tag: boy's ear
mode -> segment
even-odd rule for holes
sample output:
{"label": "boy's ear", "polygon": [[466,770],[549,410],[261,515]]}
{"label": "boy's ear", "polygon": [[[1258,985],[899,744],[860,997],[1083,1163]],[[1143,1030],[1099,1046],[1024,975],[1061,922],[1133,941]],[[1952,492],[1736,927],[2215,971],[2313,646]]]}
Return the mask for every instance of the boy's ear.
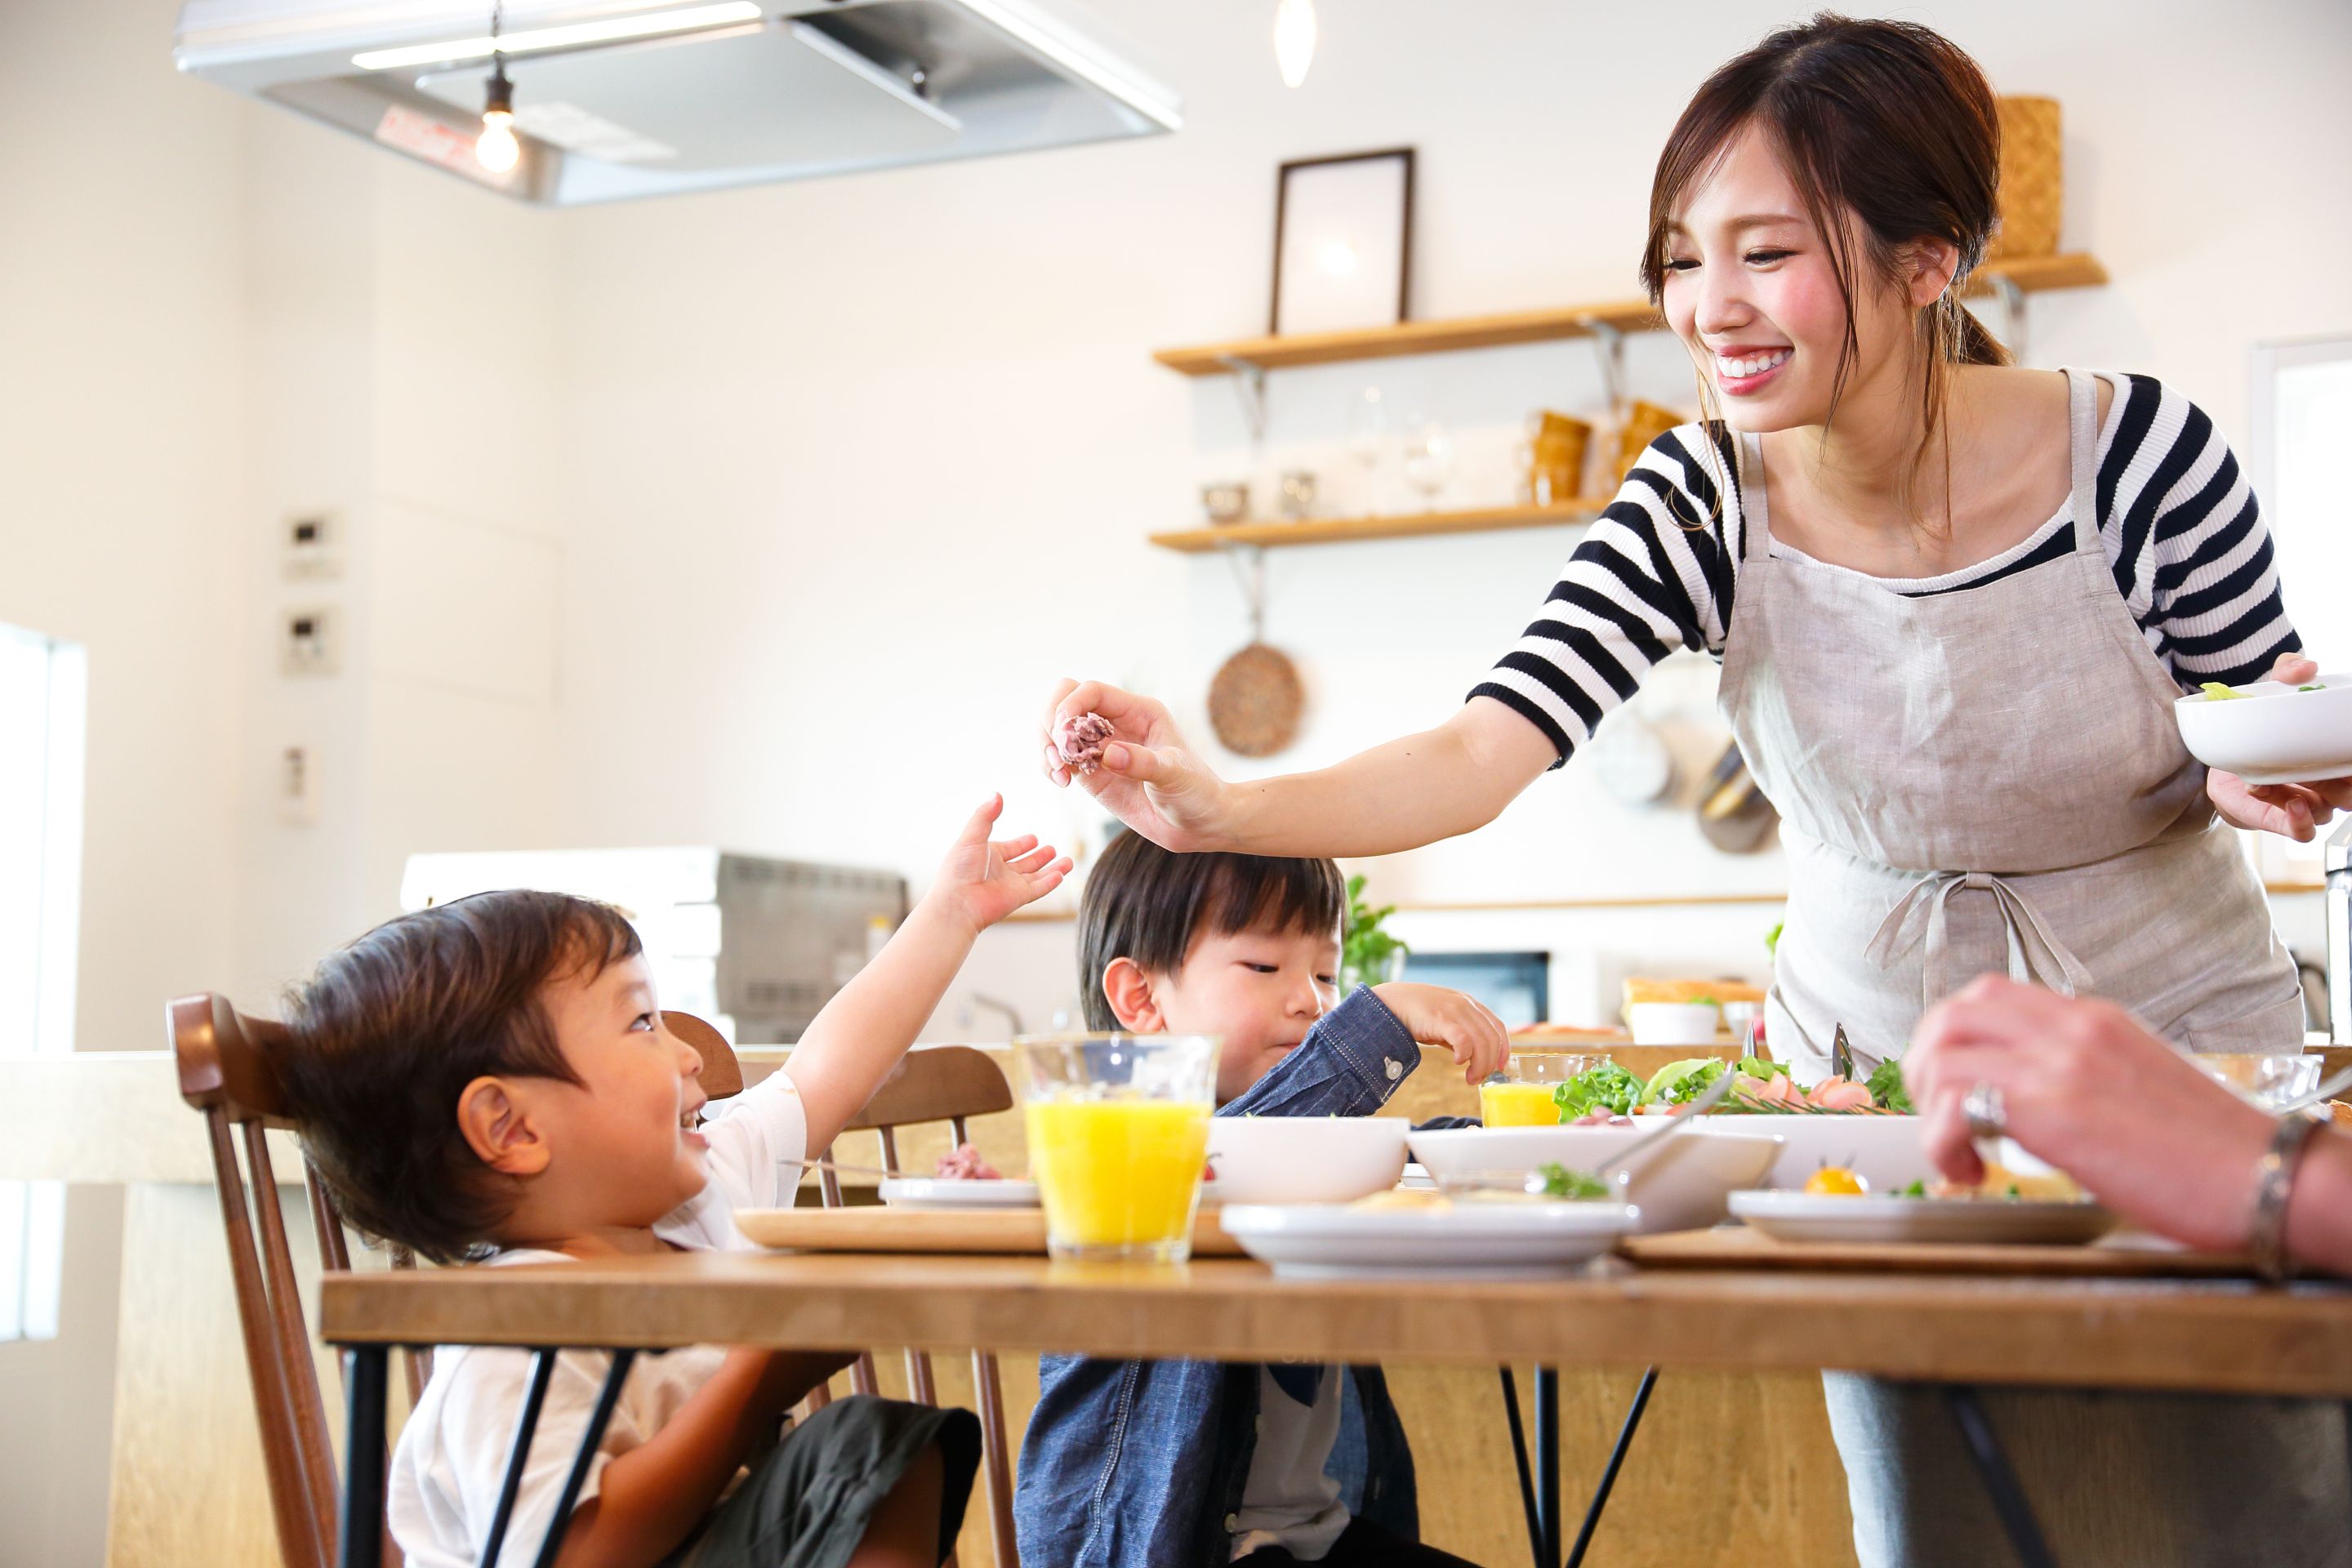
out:
{"label": "boy's ear", "polygon": [[1151,978],[1130,958],[1123,956],[1116,959],[1107,967],[1101,983],[1112,1013],[1122,1028],[1136,1033],[1163,1033],[1164,1020],[1156,999]]}
{"label": "boy's ear", "polygon": [[552,1153],[526,1111],[513,1087],[501,1078],[487,1077],[472,1079],[461,1093],[457,1112],[458,1128],[474,1152],[486,1165],[504,1174],[516,1177],[537,1175],[548,1166]]}

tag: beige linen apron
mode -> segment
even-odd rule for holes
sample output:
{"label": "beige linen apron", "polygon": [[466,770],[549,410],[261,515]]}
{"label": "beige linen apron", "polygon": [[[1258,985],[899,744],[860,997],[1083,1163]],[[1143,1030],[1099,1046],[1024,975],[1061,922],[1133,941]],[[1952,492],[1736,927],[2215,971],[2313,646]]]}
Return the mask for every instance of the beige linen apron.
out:
{"label": "beige linen apron", "polygon": [[[2099,541],[2095,496],[2096,390],[2091,375],[2070,369],[2073,552],[2066,557],[1978,587],[1913,599],[1853,570],[1772,553],[1759,443],[1743,437],[1744,554],[1722,674],[1721,704],[1754,776],[1781,814],[1791,891],[1766,1016],[1771,1049],[1808,1082],[1827,1074],[1833,1027],[1844,1024],[1861,1069],[1901,1053],[1923,1008],[1987,970],[2120,1002],[2165,1036],[2200,1051],[2264,1050],[2299,1046],[2304,1016],[2295,969],[2273,933],[2259,880],[2204,797],[2204,771],[2184,751],[2170,708],[2179,689],[2150,650],[2116,584]],[[1996,1390],[1986,1400],[2062,1563],[2139,1567],[2234,1563],[2352,1566],[2352,1478],[2343,1405],[2312,1402]],[[1975,1568],[2012,1559],[1940,1401],[1931,1391],[1831,1373],[1824,1390],[1848,1484],[1864,1568]]]}
{"label": "beige linen apron", "polygon": [[1772,554],[1759,447],[1744,437],[1745,551],[1722,672],[1721,704],[1752,773],[1782,816],[1791,892],[1766,1020],[1772,1050],[1807,1081],[1827,1073],[1832,1028],[1843,1023],[1863,1068],[1902,1051],[1924,1007],[1988,970],[2126,1005],[2159,1033],[2200,1051],[2250,1051],[2299,1047],[2305,1019],[2295,967],[2273,932],[2259,879],[2204,796],[2204,769],[2185,752],[2171,709],[2179,690],[2150,649],[2116,584],[2100,542],[2095,506],[2096,398],[2092,376],[2071,370],[2071,555],[1972,589],[1907,598],[1860,572]]}

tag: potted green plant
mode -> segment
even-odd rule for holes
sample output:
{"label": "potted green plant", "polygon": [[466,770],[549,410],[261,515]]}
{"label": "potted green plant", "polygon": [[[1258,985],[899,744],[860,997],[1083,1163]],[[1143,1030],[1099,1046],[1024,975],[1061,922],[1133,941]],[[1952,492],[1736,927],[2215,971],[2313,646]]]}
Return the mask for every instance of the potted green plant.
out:
{"label": "potted green plant", "polygon": [[1344,930],[1340,980],[1341,994],[1348,994],[1360,984],[1376,985],[1393,982],[1402,976],[1409,947],[1405,942],[1382,928],[1383,921],[1396,910],[1393,905],[1371,909],[1361,900],[1367,879],[1360,873],[1347,879],[1348,908]]}

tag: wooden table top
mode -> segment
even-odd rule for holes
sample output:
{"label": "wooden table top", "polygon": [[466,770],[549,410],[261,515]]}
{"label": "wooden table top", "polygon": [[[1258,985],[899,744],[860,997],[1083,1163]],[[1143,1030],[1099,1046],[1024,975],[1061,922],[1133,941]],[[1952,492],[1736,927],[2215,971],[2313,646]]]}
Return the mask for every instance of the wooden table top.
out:
{"label": "wooden table top", "polygon": [[2282,1289],[2221,1280],[2103,1280],[1685,1268],[1643,1270],[1612,1260],[1573,1279],[1540,1282],[1280,1280],[1251,1260],[1199,1260],[1181,1268],[1057,1264],[1033,1258],[737,1253],[326,1277],[320,1291],[321,1337],[331,1342],[669,1347],[694,1343],[1076,1352],[1118,1357],[1181,1355],[1241,1361],[1311,1357],[1341,1361],[1851,1370],[1929,1380],[2352,1396],[2352,1287],[2310,1283]]}

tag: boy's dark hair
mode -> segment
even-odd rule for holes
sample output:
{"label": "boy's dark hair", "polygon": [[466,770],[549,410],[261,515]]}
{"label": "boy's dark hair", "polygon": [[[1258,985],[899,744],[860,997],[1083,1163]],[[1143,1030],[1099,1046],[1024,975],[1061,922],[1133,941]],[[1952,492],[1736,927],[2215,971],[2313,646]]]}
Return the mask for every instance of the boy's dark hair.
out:
{"label": "boy's dark hair", "polygon": [[286,996],[287,1042],[274,1063],[310,1160],[355,1228],[440,1262],[463,1261],[489,1252],[489,1235],[511,1206],[505,1183],[484,1165],[457,1130],[457,1110],[465,1086],[482,1076],[540,1077],[575,1082],[541,1001],[546,984],[578,973],[590,978],[642,951],[640,941],[621,910],[562,894],[516,890],[479,894],[403,916],[376,927],[323,961],[310,981]]}
{"label": "boy's dark hair", "polygon": [[1112,962],[1124,956],[1149,973],[1170,973],[1181,968],[1196,935],[1206,928],[1228,935],[1264,924],[1288,931],[1338,930],[1347,910],[1346,883],[1334,861],[1211,852],[1173,854],[1132,831],[1116,837],[1087,875],[1078,921],[1078,964],[1086,1023],[1089,1030],[1115,1030],[1120,1027],[1103,989],[1103,978]]}

